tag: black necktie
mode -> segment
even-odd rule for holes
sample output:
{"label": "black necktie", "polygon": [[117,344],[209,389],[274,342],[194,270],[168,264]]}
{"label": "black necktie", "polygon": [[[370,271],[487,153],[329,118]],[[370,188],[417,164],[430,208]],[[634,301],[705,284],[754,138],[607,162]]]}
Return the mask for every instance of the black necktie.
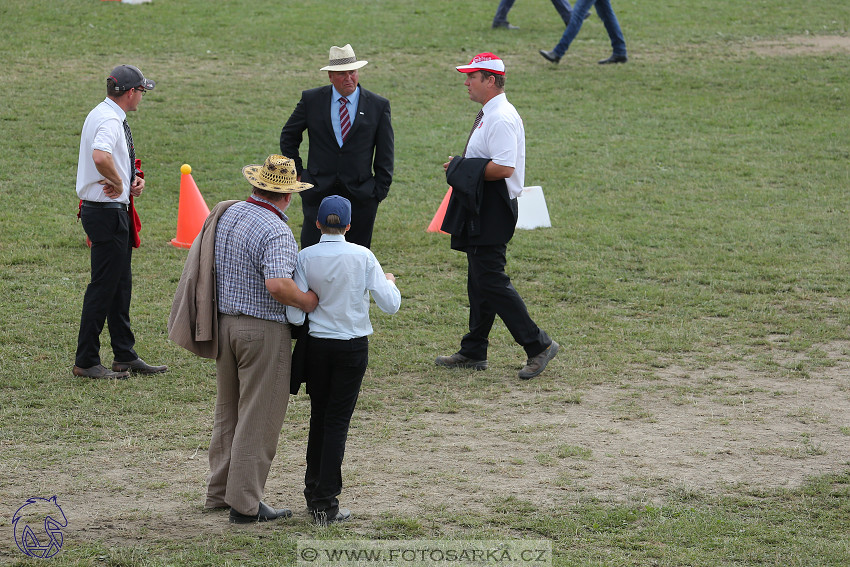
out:
{"label": "black necktie", "polygon": [[129,155],[131,172],[130,179],[131,187],[135,177],[135,156],[134,145],[132,136],[130,128],[126,119],[123,122],[124,131]]}
{"label": "black necktie", "polygon": [[463,152],[462,157],[465,157],[469,142],[471,136],[475,130],[479,125],[483,117],[483,109],[480,109],[475,119],[474,123],[470,132]]}

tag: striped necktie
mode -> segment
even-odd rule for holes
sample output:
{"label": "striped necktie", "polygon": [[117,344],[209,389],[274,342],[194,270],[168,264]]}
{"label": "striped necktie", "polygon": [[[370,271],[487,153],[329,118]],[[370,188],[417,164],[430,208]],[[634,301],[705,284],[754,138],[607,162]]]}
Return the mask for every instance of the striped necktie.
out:
{"label": "striped necktie", "polygon": [[130,160],[130,168],[131,172],[130,179],[131,187],[135,177],[135,156],[134,145],[132,136],[130,128],[126,119],[123,122],[124,131]]}
{"label": "striped necktie", "polygon": [[475,119],[474,123],[470,132],[463,152],[462,157],[465,157],[468,147],[471,136],[475,130],[479,125],[483,117],[483,109],[480,109]]}
{"label": "striped necktie", "polygon": [[339,101],[340,103],[340,108],[339,112],[340,118],[340,125],[341,137],[344,144],[346,140],[351,127],[349,115],[346,105],[349,101],[344,97],[340,97]]}

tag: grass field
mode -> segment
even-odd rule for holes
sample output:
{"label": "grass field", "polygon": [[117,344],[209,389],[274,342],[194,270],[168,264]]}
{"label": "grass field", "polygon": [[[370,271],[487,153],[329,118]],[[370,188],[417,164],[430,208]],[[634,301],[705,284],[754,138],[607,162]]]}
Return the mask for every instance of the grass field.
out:
{"label": "grass field", "polygon": [[[29,497],[57,497],[69,520],[55,565],[293,565],[299,539],[551,539],[555,566],[850,565],[850,228],[847,197],[850,186],[850,5],[844,0],[735,2],[731,0],[614,1],[631,57],[627,65],[597,66],[611,51],[602,24],[592,16],[559,66],[545,62],[536,51],[553,47],[564,29],[547,0],[520,0],[510,14],[518,32],[489,29],[497,1],[363,1],[157,0],[142,6],[92,0],[4,0],[0,5],[0,341],[0,563],[31,565],[15,544],[11,516]],[[300,496],[309,405],[304,394],[293,398],[267,486],[267,502],[295,510],[292,521],[241,529],[228,526],[226,515],[203,513],[204,479],[215,395],[214,362],[196,358],[167,340],[166,319],[187,252],[168,243],[175,235],[181,163],[188,163],[208,205],[249,194],[239,169],[278,151],[279,131],[304,89],[324,84],[328,47],[348,43],[370,64],[361,71],[362,85],[391,99],[396,140],[395,180],[376,224],[373,250],[402,290],[402,310],[391,318],[374,309],[370,364],[351,430],[341,499],[356,515],[349,524],[322,530],[310,524]],[[481,51],[494,51],[507,61],[507,95],[524,119],[527,137],[526,184],[543,186],[553,228],[518,232],[508,250],[508,271],[535,319],[563,348],[542,376],[522,384],[515,376],[525,357],[499,322],[492,333],[489,370],[480,373],[437,370],[432,359],[455,350],[466,324],[465,257],[449,250],[447,237],[424,232],[446,190],[441,163],[461,150],[476,110],[454,68]],[[82,294],[88,281],[88,258],[74,188],[81,122],[103,96],[105,76],[118,63],[134,63],[158,84],[129,118],[148,186],[138,205],[143,224],[142,247],[134,253],[133,324],[142,358],[171,366],[166,376],[106,384],[71,378]],[[301,222],[297,201],[290,217],[297,236]]]}

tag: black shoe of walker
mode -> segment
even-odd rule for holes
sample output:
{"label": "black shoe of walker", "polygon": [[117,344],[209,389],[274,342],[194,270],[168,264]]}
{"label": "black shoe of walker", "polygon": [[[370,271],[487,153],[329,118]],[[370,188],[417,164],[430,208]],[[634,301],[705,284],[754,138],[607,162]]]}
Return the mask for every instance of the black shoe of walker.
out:
{"label": "black shoe of walker", "polygon": [[331,513],[325,510],[312,510],[312,513],[315,523],[320,526],[326,526],[335,523],[347,521],[351,516],[350,510],[345,508],[338,508],[336,512],[330,511]]}
{"label": "black shoe of walker", "polygon": [[510,30],[517,30],[520,28],[517,26],[515,26],[506,21],[505,22],[493,23],[491,27],[493,29],[501,29],[499,28]]}
{"label": "black shoe of walker", "polygon": [[246,524],[260,522],[266,522],[284,518],[288,518],[292,516],[291,510],[287,509],[275,509],[270,507],[261,501],[259,507],[258,514],[254,515],[249,515],[241,514],[231,507],[229,519],[230,523],[241,524]]}
{"label": "black shoe of walker", "polygon": [[110,379],[123,380],[129,378],[129,373],[126,371],[111,371],[102,365],[100,364],[87,368],[82,368],[74,365],[72,369],[72,374],[75,376],[96,379]]}
{"label": "black shoe of walker", "polygon": [[602,60],[598,61],[598,64],[602,65],[607,64],[625,63],[628,61],[628,57],[626,55],[622,55],[612,54],[609,58]]}
{"label": "black shoe of walker", "polygon": [[547,50],[539,50],[540,55],[544,57],[547,60],[551,62],[556,64],[560,62],[561,57],[557,55],[554,51],[545,51]]}
{"label": "black shoe of walker", "polygon": [[112,370],[116,372],[127,372],[148,375],[162,373],[167,371],[167,365],[150,365],[140,358],[134,360],[129,362],[112,361]]}

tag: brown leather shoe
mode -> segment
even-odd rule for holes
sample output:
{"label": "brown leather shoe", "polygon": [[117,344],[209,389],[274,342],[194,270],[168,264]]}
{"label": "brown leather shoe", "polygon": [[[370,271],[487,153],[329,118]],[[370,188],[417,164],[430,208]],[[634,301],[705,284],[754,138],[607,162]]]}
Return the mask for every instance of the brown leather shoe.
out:
{"label": "brown leather shoe", "polygon": [[148,364],[140,358],[137,358],[136,360],[128,362],[123,362],[113,361],[112,366],[112,370],[118,372],[129,372],[148,375],[166,372],[168,367],[164,365],[154,366]]}
{"label": "brown leather shoe", "polygon": [[447,356],[438,356],[435,361],[435,365],[450,368],[473,368],[476,370],[485,370],[488,366],[488,360],[474,360],[458,353]]}
{"label": "brown leather shoe", "polygon": [[72,372],[74,376],[96,379],[127,379],[129,376],[128,372],[124,371],[111,371],[101,364],[88,368],[81,368],[75,365],[73,367]]}
{"label": "brown leather shoe", "polygon": [[559,344],[553,340],[549,347],[539,354],[534,357],[528,359],[525,367],[519,371],[518,375],[520,379],[527,380],[535,377],[541,373],[546,367],[549,361],[555,357],[559,349]]}

